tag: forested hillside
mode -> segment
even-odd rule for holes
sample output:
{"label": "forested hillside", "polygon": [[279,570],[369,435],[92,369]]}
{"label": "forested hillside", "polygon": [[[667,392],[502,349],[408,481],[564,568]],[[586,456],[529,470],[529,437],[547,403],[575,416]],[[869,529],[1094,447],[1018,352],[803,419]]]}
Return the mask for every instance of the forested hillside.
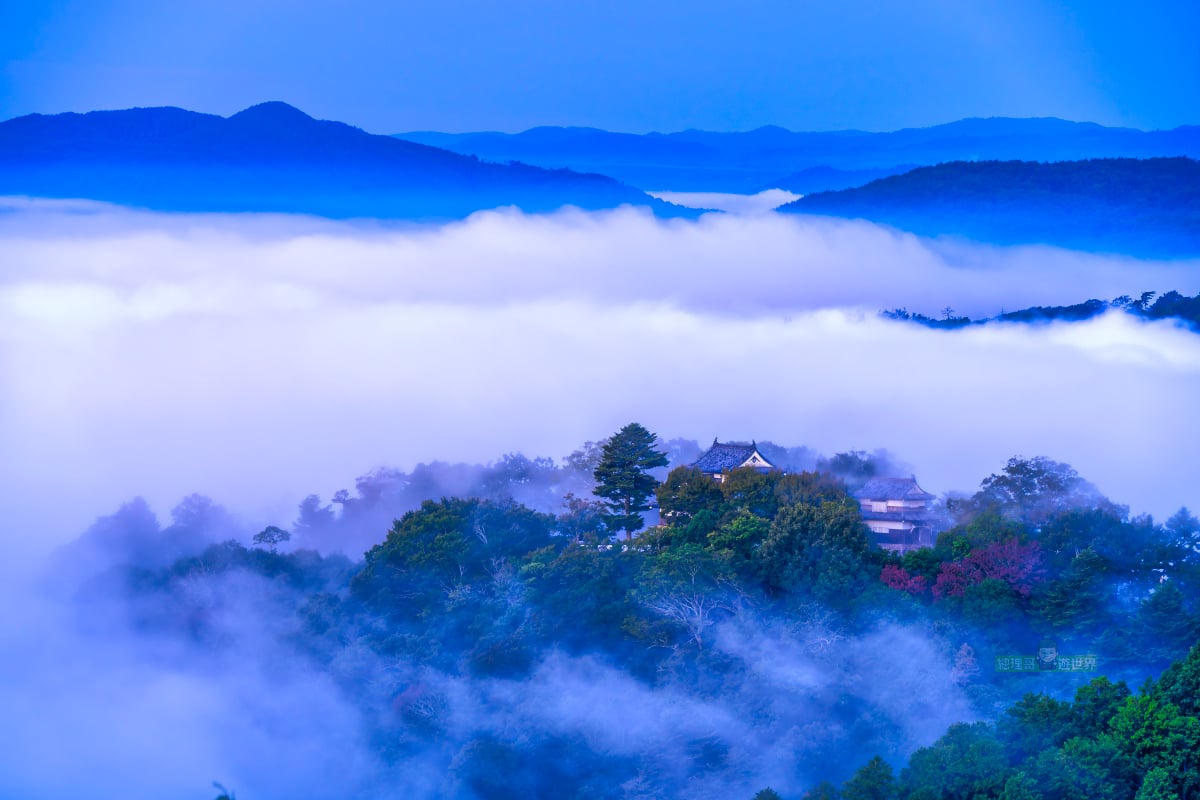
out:
{"label": "forested hillside", "polygon": [[[1002,800],[1121,800],[1183,800],[1196,797],[1200,787],[1200,650],[1197,644],[1187,657],[1172,664],[1158,680],[1148,680],[1135,695],[1123,681],[1113,682],[1102,676],[1078,688],[1071,700],[1061,700],[1044,693],[1028,693],[992,722],[957,723],[932,745],[916,751],[897,775],[888,763],[874,756],[839,788],[826,781],[804,794],[805,800],[886,800],[890,798],[998,798]],[[760,800],[779,795],[768,789],[755,796]]]}
{"label": "forested hillside", "polygon": [[340,122],[317,120],[286,104],[269,101],[225,118],[174,108],[140,108],[82,114],[30,115],[0,122],[0,194],[58,198],[83,198],[167,211],[306,213],[336,218],[359,217],[422,219],[460,218],[478,210],[513,205],[530,212],[551,211],[567,205],[590,209],[613,208],[623,204],[644,206],[663,216],[694,216],[693,212],[674,207],[605,176],[515,164],[489,163],[438,148],[371,134]]}
{"label": "forested hillside", "polygon": [[1085,250],[1118,252],[1155,257],[1194,257],[1200,254],[1200,162],[1187,158],[1155,158],[1151,159],[1102,159],[1049,163],[1013,161],[959,161],[940,164],[877,180],[857,188],[809,195],[781,207],[779,211],[863,218],[924,235],[956,235],[993,243],[1044,243]]}
{"label": "forested hillside", "polygon": [[1125,294],[1110,301],[1093,299],[1067,306],[1039,306],[1001,313],[993,317],[977,319],[955,314],[952,308],[944,309],[940,319],[902,308],[881,311],[885,318],[913,322],[933,328],[952,329],[998,322],[1036,324],[1058,321],[1075,322],[1091,319],[1109,311],[1119,311],[1141,319],[1152,320],[1174,320],[1200,333],[1200,295],[1188,297],[1173,290],[1160,294],[1150,291],[1141,293],[1137,298]]}
{"label": "forested hillside", "polygon": [[[374,773],[345,788],[345,796],[534,797],[750,797],[767,785],[784,796],[869,797],[1132,797],[1150,785],[1184,798],[1195,776],[1194,655],[1133,699],[1126,691],[1186,656],[1200,634],[1200,522],[1184,508],[1165,522],[1129,514],[1066,465],[1044,458],[1013,458],[970,496],[950,498],[937,507],[945,526],[934,547],[897,556],[872,548],[852,489],[889,465],[863,453],[842,454],[793,473],[735,470],[723,483],[679,465],[653,491],[664,525],[622,538],[649,498],[630,476],[653,474],[655,439],[626,438],[627,430],[578,452],[567,468],[540,461],[545,486],[593,473],[599,494],[561,494],[555,513],[536,512],[511,498],[532,488],[528,469],[499,471],[481,495],[429,499],[380,530],[362,562],[306,548],[337,530],[339,515],[310,497],[296,526],[267,528],[250,542],[218,541],[229,520],[213,504],[193,498],[162,531],[135,505],[99,522],[77,546],[103,549],[114,565],[85,579],[75,598],[76,618],[84,631],[131,630],[161,658],[196,658],[201,665],[239,657],[301,665],[332,681],[354,709]],[[1099,672],[1012,673],[996,670],[996,656],[1035,652],[1048,636],[1063,654],[1095,654]],[[378,500],[369,483],[357,498],[338,497],[344,515]]]}

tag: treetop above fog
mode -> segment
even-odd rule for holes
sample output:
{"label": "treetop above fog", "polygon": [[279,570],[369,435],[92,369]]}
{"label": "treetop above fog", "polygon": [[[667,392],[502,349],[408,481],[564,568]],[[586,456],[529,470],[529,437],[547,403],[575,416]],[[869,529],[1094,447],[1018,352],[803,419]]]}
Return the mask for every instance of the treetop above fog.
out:
{"label": "treetop above fog", "polygon": [[658,437],[638,423],[630,423],[607,440],[602,449],[601,456],[593,474],[596,482],[594,494],[604,500],[605,510],[602,515],[611,532],[624,531],[630,535],[644,527],[643,513],[649,509],[648,499],[652,496],[658,481],[649,471],[668,465],[667,455],[656,448]]}

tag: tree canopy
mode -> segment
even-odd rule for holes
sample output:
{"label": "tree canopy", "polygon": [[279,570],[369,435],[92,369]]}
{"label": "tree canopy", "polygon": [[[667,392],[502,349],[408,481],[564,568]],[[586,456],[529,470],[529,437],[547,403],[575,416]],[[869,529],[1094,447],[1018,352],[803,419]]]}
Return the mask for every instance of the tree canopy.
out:
{"label": "tree canopy", "polygon": [[604,501],[603,519],[611,533],[623,531],[628,535],[640,530],[644,525],[643,513],[649,509],[648,499],[653,493],[659,482],[648,470],[668,466],[668,460],[665,454],[655,448],[658,437],[638,423],[629,423],[605,442],[594,476],[597,483],[594,493]]}

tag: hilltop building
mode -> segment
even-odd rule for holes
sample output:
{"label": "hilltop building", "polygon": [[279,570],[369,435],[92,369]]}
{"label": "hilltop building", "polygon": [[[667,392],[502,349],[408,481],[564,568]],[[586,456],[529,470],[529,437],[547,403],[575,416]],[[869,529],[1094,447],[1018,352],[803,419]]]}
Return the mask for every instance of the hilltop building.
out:
{"label": "hilltop building", "polygon": [[934,496],[920,488],[914,477],[906,478],[872,478],[853,494],[859,502],[863,518],[871,532],[872,543],[880,548],[902,554],[914,549],[933,546],[933,518],[931,507]]}
{"label": "hilltop building", "polygon": [[768,460],[758,451],[755,441],[749,444],[721,443],[715,438],[712,446],[695,462],[691,466],[712,477],[719,482],[724,482],[726,473],[732,470],[745,467],[752,468],[762,472],[768,472],[778,468]]}

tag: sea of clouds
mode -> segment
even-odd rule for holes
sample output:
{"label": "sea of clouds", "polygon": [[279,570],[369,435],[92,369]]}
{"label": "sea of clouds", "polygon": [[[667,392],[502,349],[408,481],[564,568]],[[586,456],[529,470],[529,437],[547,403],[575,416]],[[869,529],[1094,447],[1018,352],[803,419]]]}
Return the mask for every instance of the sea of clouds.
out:
{"label": "sea of clouds", "polygon": [[0,208],[0,496],[10,516],[9,536],[20,543],[58,544],[131,497],[144,495],[161,514],[192,491],[211,496],[253,524],[290,524],[299,498],[313,491],[327,496],[372,467],[435,460],[488,462],[511,450],[557,458],[636,419],[665,438],[754,438],[825,451],[886,448],[914,465],[924,487],[937,493],[971,490],[1015,453],[1069,462],[1113,499],[1157,516],[1199,504],[1192,447],[1200,438],[1200,337],[1170,322],[1145,322],[1115,313],[1084,323],[939,331],[879,318],[879,309],[902,307],[936,316],[945,306],[971,316],[1155,290],[1200,291],[1200,263],[1152,262],[1039,247],[999,247],[920,238],[863,222],[764,214],[712,214],[693,221],[662,221],[635,209],[528,216],[511,209],[480,213],[460,223],[424,226],[293,217],[157,214],[82,202],[7,199]]}

